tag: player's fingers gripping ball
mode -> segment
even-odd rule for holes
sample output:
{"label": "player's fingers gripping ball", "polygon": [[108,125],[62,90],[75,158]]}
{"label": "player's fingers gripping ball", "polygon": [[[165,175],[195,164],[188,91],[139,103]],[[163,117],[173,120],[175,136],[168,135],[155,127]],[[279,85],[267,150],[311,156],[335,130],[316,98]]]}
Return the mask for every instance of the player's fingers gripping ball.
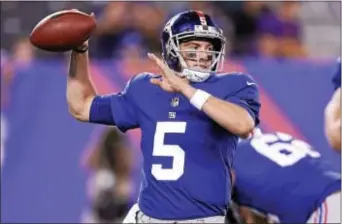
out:
{"label": "player's fingers gripping ball", "polygon": [[[75,47],[76,52],[78,50],[82,51],[86,51],[88,49],[89,45],[89,39],[88,39],[79,46]],[[93,13],[91,13],[90,16],[92,18],[95,20],[95,14]],[[71,11],[78,11],[80,10],[74,9]]]}

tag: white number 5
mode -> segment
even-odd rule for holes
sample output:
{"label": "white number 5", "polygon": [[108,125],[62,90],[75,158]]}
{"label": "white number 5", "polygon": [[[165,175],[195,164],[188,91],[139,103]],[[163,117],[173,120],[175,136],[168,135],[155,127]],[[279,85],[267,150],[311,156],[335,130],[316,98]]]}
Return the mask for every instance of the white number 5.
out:
{"label": "white number 5", "polygon": [[162,168],[162,164],[153,164],[151,171],[152,175],[158,180],[167,181],[174,181],[179,179],[183,175],[184,171],[185,157],[185,153],[183,149],[178,145],[165,145],[164,142],[165,134],[170,133],[185,133],[186,127],[186,122],[157,122],[156,129],[154,137],[153,152],[152,151],[153,156],[166,157],[173,157],[172,168],[167,169]]}

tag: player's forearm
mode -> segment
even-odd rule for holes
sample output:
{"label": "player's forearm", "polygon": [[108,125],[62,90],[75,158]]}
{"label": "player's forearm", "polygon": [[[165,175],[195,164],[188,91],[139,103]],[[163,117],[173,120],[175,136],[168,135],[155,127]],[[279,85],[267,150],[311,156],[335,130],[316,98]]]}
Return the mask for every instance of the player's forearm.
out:
{"label": "player's forearm", "polygon": [[[249,133],[253,130],[255,124],[252,118],[246,110],[236,105],[217,98],[213,96],[210,96],[203,106],[202,110],[211,118],[221,126],[230,132],[244,138],[248,137]],[[189,100],[195,95],[196,89],[190,86],[184,87],[182,92]]]}
{"label": "player's forearm", "polygon": [[251,133],[254,127],[254,122],[252,118],[245,109],[232,103],[227,102],[212,96],[208,100],[204,105],[202,110],[210,117],[214,120],[224,128],[232,133],[244,138],[248,137],[249,133]]}
{"label": "player's forearm", "polygon": [[73,52],[71,53],[70,60],[68,77],[67,86],[67,100],[69,108],[70,113],[77,119],[83,121],[89,121],[89,116],[90,106],[92,101],[96,94],[96,92],[90,78],[88,52],[82,53]]}

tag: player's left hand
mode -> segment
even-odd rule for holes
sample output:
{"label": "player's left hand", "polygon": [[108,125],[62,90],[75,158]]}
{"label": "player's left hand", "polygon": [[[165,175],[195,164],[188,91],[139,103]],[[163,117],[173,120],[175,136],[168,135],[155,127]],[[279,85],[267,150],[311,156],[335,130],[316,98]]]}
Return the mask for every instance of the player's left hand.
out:
{"label": "player's left hand", "polygon": [[148,53],[148,57],[155,62],[158,67],[161,71],[162,78],[153,78],[151,79],[151,83],[159,86],[164,90],[168,92],[182,92],[182,91],[188,84],[186,80],[180,77],[175,74],[175,71],[171,70],[165,62],[156,56],[152,53]]}

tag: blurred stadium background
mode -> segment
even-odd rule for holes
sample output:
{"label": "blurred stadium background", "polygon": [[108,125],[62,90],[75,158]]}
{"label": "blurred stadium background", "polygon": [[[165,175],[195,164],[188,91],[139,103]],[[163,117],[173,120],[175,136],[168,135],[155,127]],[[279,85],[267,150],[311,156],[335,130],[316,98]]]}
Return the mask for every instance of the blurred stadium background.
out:
{"label": "blurred stadium background", "polygon": [[[31,46],[27,38],[35,24],[45,16],[58,10],[75,8],[89,13],[94,12],[98,21],[98,28],[90,42],[92,62],[91,66],[93,79],[100,93],[109,93],[121,90],[127,80],[140,71],[156,71],[146,56],[146,51],[161,52],[159,34],[166,20],[175,13],[191,8],[202,10],[211,15],[223,29],[228,39],[227,55],[225,67],[226,71],[243,71],[251,74],[260,84],[261,98],[262,102],[261,125],[265,130],[277,130],[289,133],[308,141],[340,170],[340,156],[329,148],[323,132],[323,110],[333,91],[331,79],[336,69],[336,58],[341,54],[341,2],[157,2],[107,2],[99,1],[77,2],[21,2],[9,1],[1,3],[1,141],[2,159],[1,180],[1,223],[12,222],[78,222],[86,220],[94,206],[97,189],[113,185],[105,178],[90,179],[99,168],[92,150],[99,148],[106,150],[111,147],[117,148],[115,133],[103,126],[80,123],[74,120],[68,113],[65,97],[65,91],[68,54],[56,54],[39,51]],[[125,203],[132,203],[136,198],[139,187],[139,170],[141,162],[139,150],[140,131],[130,131],[124,137],[128,137],[128,143],[124,147],[128,148],[130,159],[115,165],[125,168],[114,168],[115,175],[125,174],[129,163],[128,179],[115,195],[130,195]],[[126,156],[118,152],[116,156],[116,163]],[[113,133],[105,138],[104,133]],[[103,201],[99,200],[99,207]]]}

